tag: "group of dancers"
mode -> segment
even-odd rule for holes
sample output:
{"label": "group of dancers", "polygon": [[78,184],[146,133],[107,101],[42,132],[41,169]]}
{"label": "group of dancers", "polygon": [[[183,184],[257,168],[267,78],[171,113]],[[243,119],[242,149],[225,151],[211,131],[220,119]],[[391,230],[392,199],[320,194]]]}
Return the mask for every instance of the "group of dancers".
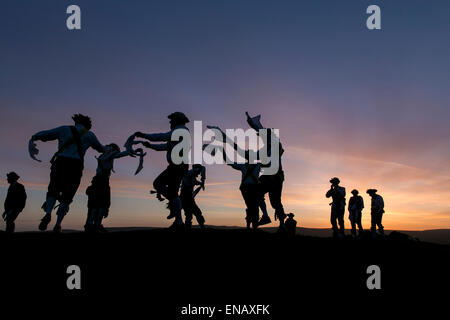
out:
{"label": "group of dancers", "polygon": [[[128,138],[123,152],[117,144],[102,145],[91,130],[92,126],[91,119],[83,114],[75,114],[72,118],[75,124],[71,126],[62,126],[49,130],[41,131],[33,135],[29,142],[29,154],[37,162],[38,151],[36,141],[58,140],[58,149],[51,161],[50,181],[45,202],[42,207],[45,213],[39,224],[39,230],[46,230],[52,218],[51,213],[56,208],[56,222],[53,228],[53,232],[61,232],[61,225],[80,183],[84,166],[84,157],[88,148],[92,148],[101,154],[97,158],[97,171],[86,191],[88,198],[88,212],[84,229],[89,232],[106,231],[101,221],[107,217],[111,203],[110,177],[114,167],[114,160],[129,156],[141,158],[137,174],[142,168],[142,160],[146,154],[142,148],[166,152],[167,168],[157,176],[153,183],[153,192],[160,201],[166,200],[169,211],[168,219],[175,219],[171,227],[176,230],[191,228],[194,216],[202,229],[205,224],[205,219],[195,200],[195,196],[205,188],[206,168],[200,164],[194,164],[189,169],[189,164],[173,161],[172,151],[183,139],[172,141],[172,135],[176,129],[189,131],[186,125],[189,120],[183,112],[175,112],[168,115],[170,130],[163,133],[148,133],[136,132]],[[234,142],[234,148],[245,155],[245,163],[229,163],[230,167],[241,172],[241,181],[240,188],[246,207],[246,220],[248,229],[271,223],[264,200],[265,194],[268,194],[271,205],[275,211],[275,217],[279,222],[280,231],[286,230],[286,216],[281,200],[284,175],[281,163],[282,148],[280,142],[280,165],[275,175],[262,175],[261,171],[264,166],[260,163],[250,163],[250,155],[248,150],[240,150]],[[258,118],[251,118],[247,113],[247,122],[258,133],[262,127]],[[224,143],[230,141],[222,129]],[[138,144],[142,146],[136,149],[132,147]],[[182,217],[182,209],[185,214],[185,221]],[[259,218],[260,209],[263,214]],[[293,213],[289,218],[293,221]],[[227,154],[223,151],[224,159]]]}
{"label": "group of dancers", "polygon": [[[114,167],[114,160],[126,157],[139,157],[139,165],[135,175],[142,169],[145,154],[143,147],[153,150],[166,152],[167,168],[154,179],[152,192],[161,201],[167,200],[168,218],[174,220],[170,228],[177,230],[191,229],[193,216],[202,229],[205,225],[205,217],[194,199],[199,191],[205,189],[206,167],[200,164],[193,164],[190,169],[188,163],[176,161],[172,158],[174,148],[184,140],[178,131],[190,132],[186,126],[189,120],[183,112],[175,112],[168,115],[170,130],[163,133],[148,133],[136,132],[128,138],[123,152],[116,143],[102,145],[91,130],[92,126],[91,119],[83,114],[75,114],[72,118],[75,125],[58,127],[50,130],[40,131],[32,136],[28,145],[30,156],[37,161],[38,151],[36,141],[58,140],[58,149],[51,159],[50,180],[45,202],[42,207],[45,213],[39,224],[39,230],[46,230],[52,218],[51,212],[56,208],[56,222],[52,230],[58,233],[62,230],[61,225],[80,184],[84,166],[84,155],[90,147],[98,152],[96,173],[86,191],[88,212],[84,229],[88,232],[106,232],[102,220],[108,216],[111,200],[110,177]],[[284,151],[279,138],[275,136],[271,129],[267,129],[266,151],[270,157],[274,140],[276,145],[278,165],[274,174],[264,174],[264,168],[269,167],[272,163],[263,163],[260,156],[261,150],[244,150],[219,127],[207,126],[219,133],[219,139],[224,145],[229,144],[245,160],[240,163],[229,160],[229,155],[222,149],[223,158],[228,165],[241,173],[240,191],[246,206],[245,213],[246,227],[255,229],[272,222],[267,210],[265,199],[267,193],[274,212],[274,217],[279,223],[278,231],[295,234],[296,224],[293,213],[285,214],[282,199],[284,173],[281,162]],[[24,187],[17,181],[19,177],[14,171],[8,174],[9,187],[3,217],[7,223],[7,232],[14,232],[14,221],[25,206],[26,196]],[[345,188],[339,186],[340,179],[334,178],[330,180],[332,186],[325,196],[333,199],[331,206],[331,222],[334,235],[341,238],[344,234]],[[361,223],[361,213],[364,206],[362,197],[358,196],[358,190],[353,190],[349,205],[349,216],[352,226],[352,235],[356,237],[356,225],[363,231]],[[384,203],[382,197],[376,194],[375,188],[368,191],[372,198],[372,233],[378,225],[379,233],[384,234],[381,219],[384,212]],[[246,112],[248,125],[259,135],[261,129],[265,129],[260,122],[260,116],[252,117]],[[173,134],[177,129],[179,139],[173,139]],[[183,148],[178,148],[179,156],[183,157]],[[182,210],[186,216],[183,222]]]}

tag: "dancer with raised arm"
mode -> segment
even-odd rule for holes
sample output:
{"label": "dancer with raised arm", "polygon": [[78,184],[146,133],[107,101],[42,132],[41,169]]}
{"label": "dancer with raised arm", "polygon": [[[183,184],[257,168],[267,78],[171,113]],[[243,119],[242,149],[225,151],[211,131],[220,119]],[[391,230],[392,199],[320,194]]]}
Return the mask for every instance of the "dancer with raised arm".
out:
{"label": "dancer with raised arm", "polygon": [[121,152],[119,146],[113,143],[105,146],[105,152],[100,155],[97,159],[98,164],[97,167],[96,174],[93,178],[90,186],[86,189],[86,193],[88,196],[88,214],[84,228],[86,232],[104,232],[108,231],[102,226],[102,220],[108,216],[111,203],[110,176],[113,171],[114,173],[114,160],[128,156],[134,156],[134,154],[140,155],[140,164],[142,164],[142,160],[145,155],[142,149],[132,150],[131,152],[128,150]]}
{"label": "dancer with raised arm", "polygon": [[39,151],[36,147],[35,141],[47,141],[58,140],[58,150],[51,159],[51,166],[50,181],[45,203],[42,207],[46,212],[39,225],[39,230],[44,231],[47,227],[51,220],[51,213],[54,208],[57,200],[59,205],[56,215],[57,219],[53,232],[61,232],[61,224],[65,216],[69,210],[69,206],[79,186],[81,179],[84,166],[84,157],[88,148],[91,147],[100,153],[104,153],[105,147],[98,140],[94,133],[90,131],[92,125],[90,117],[80,114],[75,114],[72,118],[75,124],[71,126],[67,125],[58,127],[54,129],[39,132],[33,135],[29,142],[29,151],[32,158],[39,161],[36,157]]}
{"label": "dancer with raised arm", "polygon": [[[188,170],[188,163],[184,161],[177,163],[172,158],[172,151],[178,144],[184,142],[181,137],[176,141],[171,140],[174,132],[183,134],[189,134],[189,129],[184,125],[190,121],[182,112],[174,112],[168,116],[170,125],[170,131],[163,133],[146,134],[141,132],[136,132],[132,137],[139,137],[154,142],[164,142],[159,144],[144,142],[143,145],[157,151],[166,151],[166,157],[168,164],[167,168],[154,180],[153,185],[161,200],[163,197],[169,201],[168,206],[170,213],[168,219],[176,218],[171,227],[176,230],[181,230],[184,226],[181,214],[181,201],[178,193],[182,179]],[[178,156],[184,157],[183,150]]]}

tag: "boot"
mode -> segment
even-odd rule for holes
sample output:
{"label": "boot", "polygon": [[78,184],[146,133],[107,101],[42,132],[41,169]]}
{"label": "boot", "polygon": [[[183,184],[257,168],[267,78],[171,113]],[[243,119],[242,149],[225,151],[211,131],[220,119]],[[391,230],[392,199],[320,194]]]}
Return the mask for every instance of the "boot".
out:
{"label": "boot", "polygon": [[40,229],[38,230],[44,231],[48,228],[47,227],[51,220],[51,216],[50,214],[46,214],[41,220],[41,221],[38,228]]}
{"label": "boot", "polygon": [[258,223],[260,226],[265,225],[271,223],[271,220],[269,216],[262,216],[259,222]]}

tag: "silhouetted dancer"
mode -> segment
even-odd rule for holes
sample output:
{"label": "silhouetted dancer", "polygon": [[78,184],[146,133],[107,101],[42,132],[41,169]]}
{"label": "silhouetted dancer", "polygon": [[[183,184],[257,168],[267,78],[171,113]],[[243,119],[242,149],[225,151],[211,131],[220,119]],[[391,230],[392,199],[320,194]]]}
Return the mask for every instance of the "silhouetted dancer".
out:
{"label": "silhouetted dancer", "polygon": [[295,215],[292,213],[290,213],[286,216],[288,217],[285,222],[285,224],[288,235],[293,236],[295,236],[296,232],[297,222],[294,218]]}
{"label": "silhouetted dancer", "polygon": [[79,186],[81,179],[84,166],[84,157],[85,153],[90,146],[100,153],[104,152],[104,147],[98,140],[94,133],[90,131],[92,125],[89,117],[80,114],[76,114],[71,118],[75,121],[75,126],[61,126],[54,129],[39,132],[33,135],[29,143],[30,156],[36,160],[35,156],[38,152],[35,145],[34,141],[45,141],[58,140],[58,150],[51,159],[51,166],[50,181],[46,198],[43,208],[46,213],[39,225],[39,230],[45,231],[51,219],[51,213],[57,200],[60,202],[56,215],[57,219],[53,232],[61,232],[61,224],[64,217],[69,212],[69,206]]}
{"label": "silhouetted dancer", "polygon": [[4,203],[4,208],[5,210],[2,216],[6,223],[6,233],[13,233],[15,229],[15,220],[25,207],[27,197],[24,186],[18,182],[19,176],[15,172],[11,172],[7,174],[7,181],[10,185],[7,192],[7,196]]}
{"label": "silhouetted dancer", "polygon": [[[182,179],[180,195],[183,209],[185,214],[185,229],[191,229],[193,216],[195,216],[200,228],[204,228],[205,219],[202,212],[198,206],[195,201],[195,197],[200,190],[205,188],[206,172],[206,168],[200,164],[194,164],[191,169],[186,174]],[[197,179],[199,175],[201,177],[199,182]],[[194,191],[195,186],[200,186],[195,189]]]}
{"label": "silhouetted dancer", "polygon": [[[258,225],[261,226],[272,222],[267,211],[266,202],[264,198],[265,191],[262,189],[262,185],[259,180],[259,175],[262,168],[270,166],[270,164],[265,165],[259,164],[258,173],[257,191],[258,205],[259,209],[261,209],[262,215],[261,220],[258,221]],[[234,149],[238,152],[241,157],[245,159],[247,164],[252,156],[259,157],[259,151],[256,152],[248,150],[243,150],[229,137],[226,134],[223,130],[216,126],[207,126],[207,128],[217,130],[221,133],[222,137],[222,142],[232,145]],[[224,157],[224,161],[227,162],[227,159],[225,153],[223,153]],[[252,223],[247,221],[247,227]],[[251,155],[250,152],[253,152],[255,153]],[[205,148],[207,145],[202,146]]]}
{"label": "silhouetted dancer", "polygon": [[172,149],[178,144],[182,142],[182,137],[177,141],[171,141],[172,133],[176,130],[184,130],[189,131],[185,124],[189,122],[189,120],[182,112],[174,112],[167,117],[170,119],[170,131],[163,133],[145,134],[141,132],[136,132],[134,136],[146,139],[153,142],[155,141],[166,142],[162,144],[151,144],[145,141],[142,145],[157,151],[166,151],[166,158],[169,166],[154,180],[153,185],[157,193],[164,197],[169,201],[168,206],[170,213],[167,218],[170,219],[175,218],[175,220],[171,227],[177,229],[183,228],[183,221],[181,215],[181,201],[178,193],[182,179],[188,170],[189,164],[183,162],[179,164],[175,164],[172,159]]}
{"label": "silhouetted dancer", "polygon": [[[284,221],[286,216],[282,202],[282,192],[284,180],[284,172],[282,166],[282,157],[284,150],[281,143],[277,137],[277,139],[279,146],[278,160],[279,166],[278,171],[272,175],[262,174],[259,179],[260,183],[260,188],[262,191],[263,195],[268,193],[271,206],[275,211],[275,219],[279,219],[279,231],[284,231]],[[252,117],[246,111],[247,122],[251,128],[253,128],[259,136],[259,130],[265,128],[260,122],[260,115]],[[268,134],[267,137],[267,148],[269,157],[272,149],[271,146],[272,141],[271,137],[273,133],[271,129],[267,129]],[[268,221],[266,218],[262,217],[259,225],[270,223],[270,218]]]}
{"label": "silhouetted dancer", "polygon": [[[96,174],[93,178],[90,186],[86,189],[86,193],[88,196],[88,213],[85,226],[84,227],[86,232],[106,232],[107,230],[102,226],[102,219],[108,217],[111,200],[110,180],[111,172],[113,172],[114,164],[114,160],[131,155],[129,151],[125,151],[121,152],[119,146],[113,143],[105,146],[105,152],[100,155],[97,159],[98,166],[97,164]],[[139,151],[144,155],[141,148],[135,151]]]}
{"label": "silhouetted dancer", "polygon": [[[237,170],[242,171],[242,177],[240,189],[246,205],[246,220],[247,228],[251,227],[256,228],[261,225],[266,224],[271,222],[267,212],[264,196],[264,194],[261,189],[261,184],[259,180],[259,176],[262,168],[266,166],[259,163],[253,164],[249,164],[250,154],[249,150],[243,150],[240,148],[217,126],[206,126],[210,129],[217,129],[221,134],[223,142],[233,145],[234,149],[247,161],[243,164],[235,163],[227,160],[228,156],[224,149],[221,150],[225,163]],[[266,219],[259,220],[259,207],[263,214]],[[255,217],[257,217],[258,221],[254,221]],[[261,221],[266,221],[265,223],[261,223]]]}
{"label": "silhouetted dancer", "polygon": [[358,226],[359,237],[363,234],[363,229],[361,221],[362,215],[362,211],[364,207],[364,203],[363,198],[359,195],[359,191],[355,189],[350,192],[354,195],[349,199],[348,209],[349,213],[349,219],[351,223],[352,229],[351,228],[351,233],[353,237],[356,237],[356,226]]}
{"label": "silhouetted dancer", "polygon": [[[340,181],[336,176],[330,180],[331,186],[330,190],[326,194],[326,198],[332,198],[331,209],[331,221],[333,232],[333,236],[341,238],[344,237],[344,221],[345,207],[346,203],[345,196],[346,195],[345,188],[339,185]],[[339,230],[338,227],[338,222],[339,224]]]}
{"label": "silhouetted dancer", "polygon": [[371,198],[371,231],[372,237],[376,238],[376,230],[378,226],[378,231],[384,238],[384,228],[382,224],[382,219],[384,212],[385,214],[384,207],[384,201],[382,197],[376,193],[378,191],[375,189],[369,189],[365,192],[367,192]]}
{"label": "silhouetted dancer", "polygon": [[261,165],[259,164],[251,164],[247,163],[243,164],[234,163],[228,165],[232,167],[232,168],[241,171],[242,177],[240,186],[240,190],[246,205],[246,222],[248,230],[252,226],[255,230],[258,226],[259,218],[259,207],[260,193],[258,185],[258,178]]}

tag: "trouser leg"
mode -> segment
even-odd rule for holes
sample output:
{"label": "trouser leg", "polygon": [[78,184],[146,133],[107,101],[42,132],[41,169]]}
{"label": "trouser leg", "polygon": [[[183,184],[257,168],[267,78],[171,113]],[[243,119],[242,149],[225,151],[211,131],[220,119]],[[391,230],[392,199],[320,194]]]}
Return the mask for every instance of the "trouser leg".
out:
{"label": "trouser leg", "polygon": [[332,227],[332,229],[334,234],[337,234],[338,231],[337,218],[335,210],[332,207],[331,213],[330,220]]}
{"label": "trouser leg", "polygon": [[344,214],[342,214],[340,213],[338,217],[339,229],[340,232],[343,233],[344,233]]}
{"label": "trouser leg", "polygon": [[256,185],[254,186],[248,186],[244,188],[241,189],[242,194],[247,208],[246,210],[247,216],[246,218],[247,222],[247,226],[248,228],[250,223],[253,227],[253,228],[257,228],[258,220],[258,201]]}
{"label": "trouser leg", "polygon": [[363,228],[361,220],[362,218],[362,213],[360,212],[359,211],[356,221],[360,235],[363,231]]}
{"label": "trouser leg", "polygon": [[356,224],[355,222],[351,222],[351,233],[354,237],[356,234]]}
{"label": "trouser leg", "polygon": [[88,208],[87,218],[86,221],[86,225],[90,225],[94,224],[94,218],[95,210],[97,209],[92,208]]}
{"label": "trouser leg", "polygon": [[259,200],[259,207],[261,210],[263,218],[264,217],[269,217],[267,210],[267,208],[264,198],[263,198]]}
{"label": "trouser leg", "polygon": [[378,230],[380,234],[384,235],[384,228],[382,224],[382,219],[383,213],[378,213],[377,222]]}
{"label": "trouser leg", "polygon": [[68,213],[69,209],[69,204],[67,203],[60,203],[60,204],[57,211],[56,216],[57,214],[57,220],[55,226],[61,226],[61,224],[66,214]]}
{"label": "trouser leg", "polygon": [[168,186],[170,177],[169,173],[169,169],[167,168],[154,180],[153,185],[155,190],[167,199],[169,199],[168,190]]}
{"label": "trouser leg", "polygon": [[52,196],[47,195],[45,203],[45,207],[44,209],[46,214],[50,215],[53,210],[56,203],[56,198]]}
{"label": "trouser leg", "polygon": [[172,216],[173,215],[175,218],[175,224],[182,224],[183,222],[181,215],[181,201],[179,197],[176,197],[176,198],[169,200],[169,208]]}
{"label": "trouser leg", "polygon": [[283,205],[281,200],[283,183],[279,181],[275,183],[274,184],[269,191],[269,199],[272,207],[275,211],[275,215],[279,220],[280,227],[284,227],[284,222],[286,217]]}
{"label": "trouser leg", "polygon": [[371,234],[374,239],[376,236],[377,217],[377,214],[373,212],[372,211],[371,218]]}
{"label": "trouser leg", "polygon": [[6,222],[6,227],[5,232],[9,233],[13,233],[15,230],[15,223],[13,219],[7,219]]}
{"label": "trouser leg", "polygon": [[193,204],[194,200],[192,197],[192,192],[190,191],[182,190],[180,196],[183,211],[184,211],[185,219],[185,223],[186,227],[190,228],[192,224],[193,212]]}
{"label": "trouser leg", "polygon": [[205,219],[203,215],[201,210],[196,203],[194,199],[193,203],[192,212],[194,216],[195,216],[198,223],[200,227],[203,227],[205,222]]}
{"label": "trouser leg", "polygon": [[189,227],[192,225],[192,221],[193,217],[191,208],[189,208],[184,210],[185,214],[185,225]]}
{"label": "trouser leg", "polygon": [[101,226],[102,224],[103,219],[105,215],[106,208],[98,208],[96,211],[95,220],[94,222],[96,226]]}

